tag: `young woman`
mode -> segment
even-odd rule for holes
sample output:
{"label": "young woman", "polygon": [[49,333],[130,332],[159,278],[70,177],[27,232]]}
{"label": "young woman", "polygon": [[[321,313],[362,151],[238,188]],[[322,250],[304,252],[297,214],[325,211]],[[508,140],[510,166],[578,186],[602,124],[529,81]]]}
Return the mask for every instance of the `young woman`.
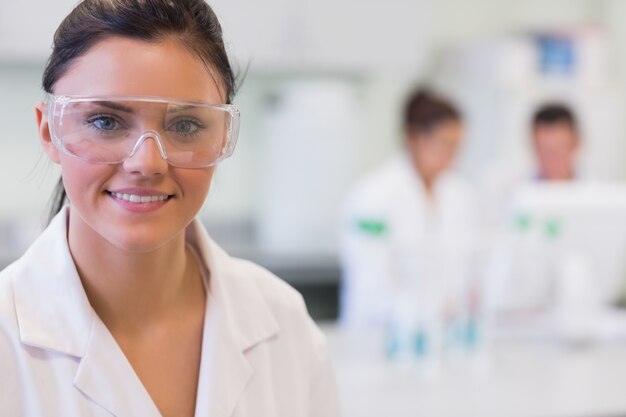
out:
{"label": "young woman", "polygon": [[[311,320],[298,293],[257,265],[228,257],[213,241],[195,218],[209,190],[216,164],[232,153],[237,137],[238,111],[230,102],[234,94],[234,77],[224,49],[220,25],[210,7],[202,0],[84,0],[69,14],[55,34],[53,51],[42,79],[47,98],[35,108],[40,138],[46,154],[62,168],[58,213],[49,226],[22,257],[0,274],[0,416],[253,416],[338,416],[336,391],[324,338]],[[62,207],[66,195],[70,204]]]}
{"label": "young woman", "polygon": [[[473,235],[475,220],[473,191],[465,181],[450,171],[462,139],[463,127],[460,112],[447,100],[426,90],[419,89],[412,93],[406,103],[404,115],[404,149],[358,183],[346,202],[341,235],[341,258],[343,271],[341,316],[344,324],[352,326],[363,326],[387,324],[397,304],[398,292],[406,291],[405,285],[416,278],[408,269],[420,268],[420,276],[427,274],[426,280],[437,281],[434,271],[440,268],[439,254],[452,254]],[[460,265],[458,261],[450,256],[445,262]]]}

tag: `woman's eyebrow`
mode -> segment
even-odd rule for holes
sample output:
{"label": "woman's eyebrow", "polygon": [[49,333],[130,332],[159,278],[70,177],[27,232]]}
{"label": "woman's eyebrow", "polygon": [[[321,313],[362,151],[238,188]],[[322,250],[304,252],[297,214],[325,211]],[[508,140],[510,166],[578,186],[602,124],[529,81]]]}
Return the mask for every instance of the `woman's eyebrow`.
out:
{"label": "woman's eyebrow", "polygon": [[101,106],[128,113],[134,113],[134,110],[130,107],[116,102],[110,101],[95,101],[93,103]]}
{"label": "woman's eyebrow", "polygon": [[174,113],[184,111],[193,108],[197,107],[199,106],[191,105],[184,105],[180,104],[182,105],[169,105],[167,109],[167,112],[170,113]]}

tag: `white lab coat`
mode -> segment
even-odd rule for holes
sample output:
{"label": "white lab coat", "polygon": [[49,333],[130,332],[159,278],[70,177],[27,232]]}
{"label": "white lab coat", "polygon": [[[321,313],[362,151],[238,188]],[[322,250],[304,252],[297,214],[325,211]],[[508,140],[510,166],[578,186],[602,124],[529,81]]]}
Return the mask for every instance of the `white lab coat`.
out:
{"label": "white lab coat", "polygon": [[[567,288],[568,281],[584,285],[579,277],[574,280],[559,281],[560,262],[565,261],[563,249],[572,243],[562,242],[562,236],[556,239],[548,236],[546,226],[550,221],[559,220],[560,207],[558,203],[549,210],[553,213],[547,216],[545,212],[536,212],[527,206],[529,196],[535,203],[546,197],[550,189],[541,190],[541,186],[572,184],[584,184],[586,179],[578,177],[570,181],[561,182],[542,179],[536,164],[513,164],[505,165],[501,163],[488,167],[481,177],[481,210],[484,226],[489,232],[492,243],[492,270],[496,275],[492,276],[494,309],[509,312],[530,312],[536,315],[538,311],[544,311],[554,308],[559,298],[568,293],[560,293]],[[595,293],[594,288],[582,291],[593,299]],[[581,253],[576,256],[584,264],[584,255]],[[557,196],[560,192],[554,188]],[[572,188],[573,196],[576,189]]]}
{"label": "white lab coat", "polygon": [[340,242],[342,269],[341,318],[344,324],[351,326],[384,324],[388,322],[398,291],[403,291],[408,275],[418,275],[434,282],[440,274],[435,271],[443,266],[463,269],[460,253],[466,254],[475,235],[475,204],[473,190],[468,183],[452,173],[443,174],[435,184],[433,201],[428,200],[423,184],[407,154],[397,154],[377,170],[365,177],[348,197],[344,208]]}
{"label": "white lab coat", "polygon": [[[158,416],[159,412],[111,334],[90,306],[71,257],[66,240],[67,208],[57,216],[51,224],[21,258],[0,273],[0,416],[98,416],[139,417]],[[187,241],[195,247],[210,271],[209,300],[205,321],[199,382],[195,415],[215,417],[276,417],[330,417],[339,415],[335,384],[324,337],[309,317],[300,295],[269,272],[249,262],[231,258],[210,239],[197,219],[187,229]]]}
{"label": "white lab coat", "polygon": [[481,206],[480,205],[481,222],[490,233],[499,233],[510,229],[513,224],[512,211],[516,192],[525,185],[540,181],[538,171],[534,165],[530,164],[511,163],[507,164],[498,163],[487,167],[481,175],[479,179],[480,196]]}

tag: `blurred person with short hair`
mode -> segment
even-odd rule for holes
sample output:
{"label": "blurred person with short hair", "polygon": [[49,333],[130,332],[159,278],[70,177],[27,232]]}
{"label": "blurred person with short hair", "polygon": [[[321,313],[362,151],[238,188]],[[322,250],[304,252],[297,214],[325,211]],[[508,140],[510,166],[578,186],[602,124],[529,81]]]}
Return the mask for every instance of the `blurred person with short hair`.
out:
{"label": "blurred person with short hair", "polygon": [[578,169],[578,157],[581,144],[577,117],[571,107],[566,104],[554,101],[539,105],[534,111],[529,119],[530,129],[530,142],[532,154],[532,162],[520,165],[513,161],[488,167],[482,177],[481,183],[482,193],[482,220],[488,229],[499,228],[506,224],[514,195],[525,184],[530,184],[542,182],[555,182],[572,181],[579,178]]}
{"label": "blurred person with short hair", "polygon": [[[559,231],[558,221],[552,220],[546,223],[524,207],[522,203],[524,196],[549,184],[575,183],[580,179],[577,164],[581,140],[576,115],[568,105],[558,102],[547,102],[537,107],[529,118],[529,144],[532,151],[532,164],[517,166],[513,160],[506,165],[489,169],[482,183],[481,213],[484,230],[488,232],[494,255],[493,262],[507,264],[509,269],[498,278],[499,282],[495,284],[494,307],[501,311],[542,311],[554,301],[555,294],[559,291],[555,276],[548,265],[556,260],[546,249],[546,242],[553,242]],[[529,263],[530,258],[535,265],[525,270],[523,266]],[[547,196],[545,191],[539,195]]]}
{"label": "blurred person with short hair", "polygon": [[576,178],[576,163],[580,142],[576,118],[570,108],[562,104],[554,103],[541,106],[534,114],[532,124],[532,137],[537,166],[537,178],[541,180],[554,181],[568,181]]}

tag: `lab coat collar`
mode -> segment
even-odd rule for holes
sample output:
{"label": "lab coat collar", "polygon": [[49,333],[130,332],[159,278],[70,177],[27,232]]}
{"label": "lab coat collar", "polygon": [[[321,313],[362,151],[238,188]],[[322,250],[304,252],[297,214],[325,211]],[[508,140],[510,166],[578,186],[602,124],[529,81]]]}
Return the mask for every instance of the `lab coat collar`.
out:
{"label": "lab coat collar", "polygon": [[136,416],[157,417],[161,415],[155,404],[112,335],[101,320],[94,315],[93,325],[85,352],[81,359],[76,373],[74,377],[74,384],[83,394],[115,416]]}
{"label": "lab coat collar", "polygon": [[[201,365],[201,375],[196,415],[206,415],[205,410],[210,410],[209,415],[216,417],[230,417],[255,371],[245,355],[258,344],[271,338],[279,332],[279,325],[267,303],[261,295],[254,279],[247,271],[252,272],[250,265],[244,261],[233,259],[210,239],[206,231],[197,220],[187,228],[186,240],[196,247],[201,258],[205,259],[210,270],[210,286],[213,317],[210,318],[215,325],[213,344],[214,354],[208,367],[206,362]],[[201,396],[202,390],[213,392],[212,396]],[[219,376],[217,381],[209,376]],[[213,370],[204,369],[212,366]]]}
{"label": "lab coat collar", "polygon": [[[405,151],[397,153],[391,160],[391,164],[399,167],[401,173],[404,177],[405,181],[412,187],[409,189],[419,190],[420,195],[425,195],[426,191],[425,185],[420,173],[418,172],[412,159],[409,153]],[[436,178],[434,183],[435,197],[446,187],[449,182],[452,175],[452,170],[448,170],[440,173]]]}
{"label": "lab coat collar", "polygon": [[214,304],[215,313],[220,315],[219,323],[224,336],[228,335],[235,345],[242,351],[246,350],[279,332],[279,326],[269,306],[261,294],[253,277],[247,275],[253,272],[249,262],[232,258],[210,238],[205,229],[197,219],[186,229],[186,241],[196,248],[209,269],[209,282]]}
{"label": "lab coat collar", "polygon": [[[74,382],[77,388],[94,401],[115,415],[159,415],[156,407],[112,336],[90,306],[71,256],[66,238],[69,209],[65,208],[56,217],[18,263],[13,279],[14,295],[20,338],[24,344],[77,357],[81,361]],[[207,409],[213,417],[231,417],[254,371],[245,354],[256,345],[271,338],[279,332],[278,323],[251,276],[254,270],[247,263],[229,257],[219,246],[212,241],[198,220],[194,220],[186,230],[186,238],[196,249],[210,272],[209,286],[211,305],[206,309],[216,317],[205,318],[202,360],[195,415],[206,415]],[[132,401],[120,398],[120,393],[135,397]],[[214,381],[212,375],[218,375],[220,380]],[[208,323],[215,323],[211,330]]]}
{"label": "lab coat collar", "polygon": [[95,314],[89,303],[71,256],[67,242],[67,222],[69,213],[68,209],[63,209],[53,220],[47,228],[17,263],[18,271],[13,274],[13,284],[16,313],[21,341],[27,345],[55,351],[77,357],[82,357],[86,351]]}

